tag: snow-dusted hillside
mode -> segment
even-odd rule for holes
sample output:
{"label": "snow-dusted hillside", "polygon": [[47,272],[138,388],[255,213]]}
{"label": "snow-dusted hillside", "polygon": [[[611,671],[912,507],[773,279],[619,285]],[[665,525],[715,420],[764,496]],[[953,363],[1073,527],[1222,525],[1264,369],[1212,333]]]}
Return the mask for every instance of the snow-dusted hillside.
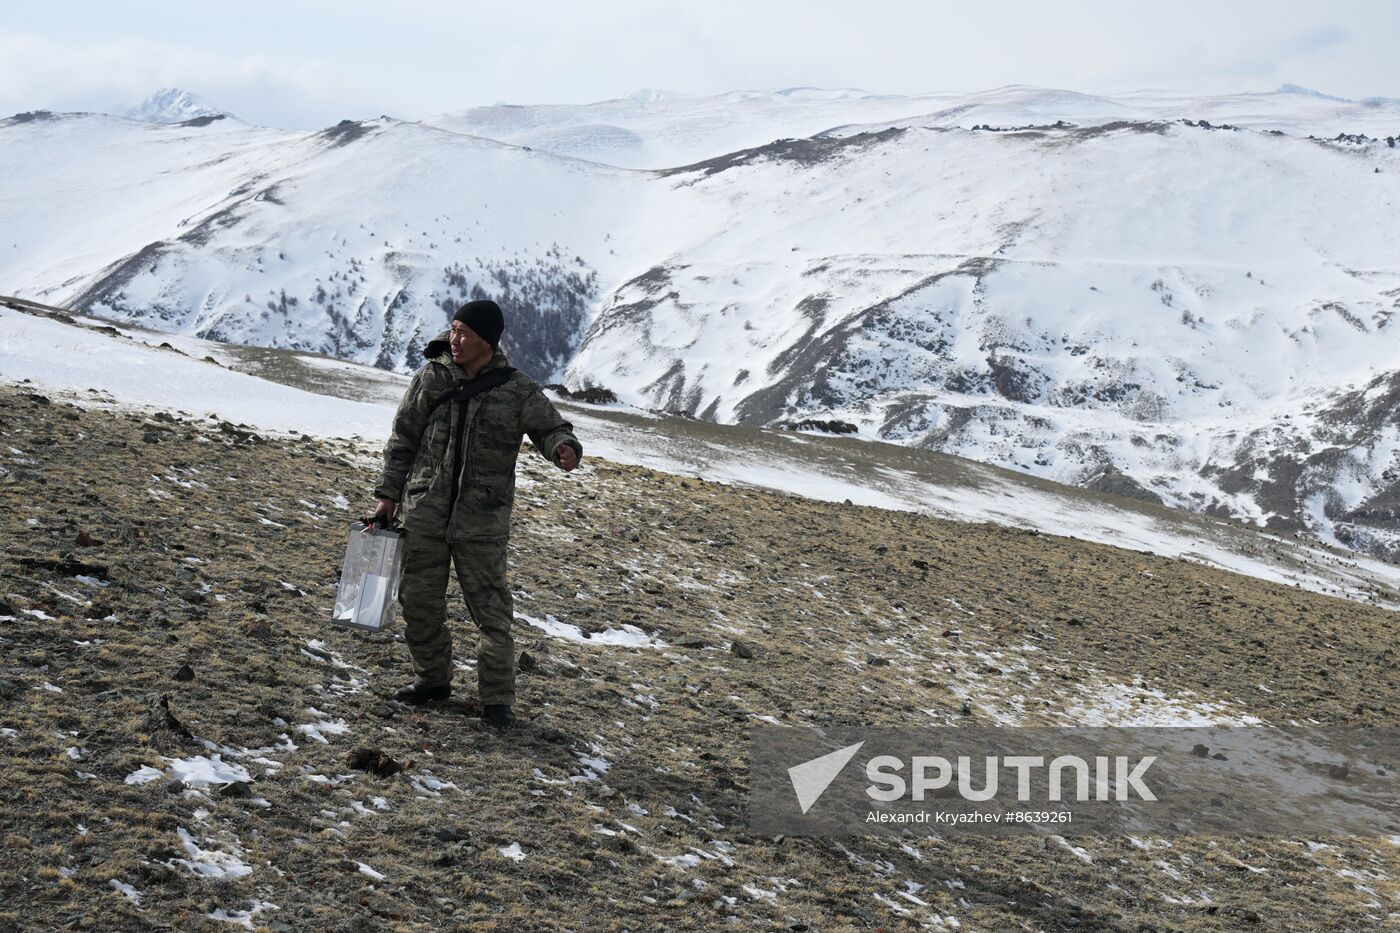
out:
{"label": "snow-dusted hillside", "polygon": [[[231,119],[161,126],[96,115],[22,114],[0,123],[1,200],[0,291],[214,339],[315,351],[403,371],[462,298],[488,293],[507,306],[510,358],[540,378],[607,386],[631,404],[680,410],[702,418],[767,425],[809,419],[845,421],[870,436],[1007,465],[1048,478],[1318,534],[1381,554],[1396,553],[1400,381],[1392,316],[1400,303],[1400,237],[1393,226],[1400,108],[1393,100],[1344,101],[1296,89],[1193,100],[1148,91],[1116,99],[1014,86],[977,94],[900,98],[808,90],[698,98],[650,94],[578,108],[487,108],[410,125],[382,117],[306,134],[251,127]],[[542,141],[584,126],[620,127],[639,139],[638,158]],[[683,168],[643,172],[618,166],[684,164]]]}

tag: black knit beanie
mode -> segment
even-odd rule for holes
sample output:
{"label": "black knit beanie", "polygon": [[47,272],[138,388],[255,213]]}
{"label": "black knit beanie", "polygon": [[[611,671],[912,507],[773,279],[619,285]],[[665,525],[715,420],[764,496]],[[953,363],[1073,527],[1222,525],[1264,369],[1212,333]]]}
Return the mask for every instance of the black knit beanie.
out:
{"label": "black knit beanie", "polygon": [[493,349],[497,349],[504,327],[503,313],[497,303],[488,299],[470,301],[460,307],[452,320],[462,322],[490,344]]}

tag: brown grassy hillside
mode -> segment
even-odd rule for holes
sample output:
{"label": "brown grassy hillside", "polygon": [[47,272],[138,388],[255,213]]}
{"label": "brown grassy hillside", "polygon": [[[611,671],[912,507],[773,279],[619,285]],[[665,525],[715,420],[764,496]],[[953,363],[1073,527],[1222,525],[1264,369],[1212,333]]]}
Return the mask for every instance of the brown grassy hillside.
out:
{"label": "brown grassy hillside", "polygon": [[[5,538],[0,587],[0,930],[234,930],[221,916],[276,930],[802,930],[883,929],[1190,931],[1379,929],[1400,917],[1400,840],[1168,838],[759,839],[745,832],[747,727],[762,722],[904,726],[1005,722],[1066,725],[1103,711],[1108,697],[1145,722],[1187,707],[1226,717],[1393,725],[1399,708],[1392,613],[1176,561],[1055,537],[697,482],[594,459],[569,476],[523,456],[511,563],[519,614],[576,627],[594,639],[564,640],[520,620],[521,725],[500,735],[478,723],[469,624],[458,623],[458,696],[433,710],[410,710],[385,699],[410,673],[396,637],[337,630],[327,623],[348,522],[363,508],[373,477],[361,452],[319,441],[264,439],[240,427],[80,409],[21,387],[0,388],[0,490]],[[252,779],[224,784],[177,780],[171,762],[217,753]],[[349,763],[357,747],[375,748],[403,770],[379,777]],[[629,624],[664,646],[596,644]],[[126,784],[145,767],[160,777]]]}

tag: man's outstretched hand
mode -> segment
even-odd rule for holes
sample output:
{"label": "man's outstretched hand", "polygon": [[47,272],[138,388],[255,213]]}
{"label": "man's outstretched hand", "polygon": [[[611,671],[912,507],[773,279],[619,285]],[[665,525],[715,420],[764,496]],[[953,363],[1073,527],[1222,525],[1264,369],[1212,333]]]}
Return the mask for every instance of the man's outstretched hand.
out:
{"label": "man's outstretched hand", "polygon": [[577,467],[579,462],[578,454],[570,444],[562,442],[555,448],[555,461],[563,471],[571,471]]}

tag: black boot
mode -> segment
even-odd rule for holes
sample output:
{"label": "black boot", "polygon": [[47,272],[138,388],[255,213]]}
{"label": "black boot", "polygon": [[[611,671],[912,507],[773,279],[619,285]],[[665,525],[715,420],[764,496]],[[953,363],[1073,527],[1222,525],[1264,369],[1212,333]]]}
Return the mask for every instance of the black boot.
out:
{"label": "black boot", "polygon": [[483,707],[482,718],[488,725],[499,728],[505,728],[511,726],[515,719],[512,708],[510,704],[485,704]]}
{"label": "black boot", "polygon": [[447,699],[451,695],[452,689],[450,682],[434,686],[425,685],[415,681],[412,685],[401,688],[395,692],[393,698],[397,701],[416,706],[434,701]]}

